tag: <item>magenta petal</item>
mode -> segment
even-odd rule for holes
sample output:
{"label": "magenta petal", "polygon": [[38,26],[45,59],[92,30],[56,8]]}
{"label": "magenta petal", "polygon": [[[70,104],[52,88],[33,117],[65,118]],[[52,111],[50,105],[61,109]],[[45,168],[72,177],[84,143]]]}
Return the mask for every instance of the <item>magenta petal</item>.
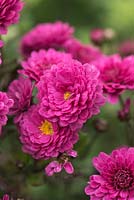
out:
{"label": "magenta petal", "polygon": [[9,195],[6,194],[4,195],[2,200],[9,200]]}
{"label": "magenta petal", "polygon": [[57,173],[61,172],[62,168],[62,164],[58,163],[59,164],[55,167],[54,172]]}
{"label": "magenta petal", "polygon": [[74,169],[71,163],[72,162],[68,162],[63,165],[63,166],[65,170],[68,174],[72,174],[74,171]]}
{"label": "magenta petal", "polygon": [[112,104],[117,104],[119,100],[119,99],[118,95],[108,95],[108,102]]}
{"label": "magenta petal", "polygon": [[73,150],[69,150],[68,152],[67,150],[67,154],[70,156],[75,158],[76,156],[77,158],[77,151]]}

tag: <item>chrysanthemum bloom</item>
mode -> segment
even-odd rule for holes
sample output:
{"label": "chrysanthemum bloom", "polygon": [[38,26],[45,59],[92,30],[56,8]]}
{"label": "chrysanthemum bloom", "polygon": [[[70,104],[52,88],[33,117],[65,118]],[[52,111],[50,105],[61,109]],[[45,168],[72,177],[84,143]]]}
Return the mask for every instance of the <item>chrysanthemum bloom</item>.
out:
{"label": "chrysanthemum bloom", "polygon": [[24,35],[21,41],[21,50],[22,54],[26,57],[28,57],[32,51],[36,51],[42,49],[46,49],[46,50],[50,48],[58,49],[58,50],[63,48],[64,44],[72,35],[74,31],[74,29],[73,28],[69,26],[69,24],[58,21],[59,22],[51,23],[46,23],[40,24],[35,27],[29,32]]}
{"label": "chrysanthemum bloom", "polygon": [[125,90],[127,89],[129,90],[134,89],[134,56],[130,56],[123,59],[119,58],[121,57],[117,55],[115,55],[107,57],[97,60],[94,64],[99,68],[100,72],[100,78],[103,83],[104,89],[104,93],[108,94],[109,101],[112,103],[116,103],[118,100],[119,95]]}
{"label": "chrysanthemum bloom", "polygon": [[38,159],[48,159],[50,158],[59,156],[59,154],[67,151],[72,149],[74,144],[78,141],[78,136],[77,132],[72,131],[69,127],[60,127],[58,123],[49,121],[45,118],[40,115],[38,111],[39,109],[38,105],[33,105],[35,106],[31,106],[29,110],[24,114],[22,119],[20,121],[19,125],[20,135],[20,139],[23,146],[22,150],[26,153],[27,153],[33,156],[33,158]]}
{"label": "chrysanthemum bloom", "polygon": [[23,61],[22,64],[23,70],[20,70],[20,74],[21,73],[38,82],[40,79],[41,75],[43,75],[44,71],[51,68],[51,65],[56,64],[57,64],[62,61],[64,61],[63,62],[68,60],[71,59],[71,55],[66,53],[56,51],[52,49],[47,50],[49,51],[41,50],[38,52],[32,52],[30,57],[26,60],[28,61]]}
{"label": "chrysanthemum bloom", "polygon": [[72,174],[74,171],[73,165],[72,164],[69,160],[70,157],[75,157],[77,156],[77,152],[73,150],[70,151],[66,153],[63,153],[58,159],[57,161],[53,161],[46,166],[45,171],[46,175],[51,176],[55,174],[53,173],[58,173],[62,171],[63,167],[68,174]]}
{"label": "chrysanthemum bloom", "polygon": [[5,194],[2,198],[2,199],[0,197],[0,200],[7,200],[11,199],[9,197],[9,195]]}
{"label": "chrysanthemum bloom", "polygon": [[1,134],[2,126],[6,125],[7,121],[7,115],[9,112],[9,107],[10,109],[13,105],[13,100],[9,98],[8,97],[6,93],[4,92],[0,92],[0,132]]}
{"label": "chrysanthemum bloom", "polygon": [[120,54],[123,56],[128,56],[132,54],[134,54],[134,41],[128,40],[126,41],[125,41],[120,44],[118,49]]}
{"label": "chrysanthemum bloom", "polygon": [[13,81],[9,86],[8,91],[8,96],[14,100],[14,105],[10,108],[9,113],[10,115],[14,115],[15,117],[15,123],[19,122],[25,110],[26,111],[27,111],[30,105],[32,96],[32,92],[33,88],[32,83],[29,79],[21,77],[17,78],[19,79]]}
{"label": "chrysanthemum bloom", "polygon": [[99,49],[90,45],[86,45],[81,43],[80,41],[73,38],[69,40],[65,43],[64,47],[66,52],[70,53],[71,54],[73,58],[78,60],[82,63],[84,64],[85,63],[90,63],[90,62],[99,58],[103,55],[102,54]]}
{"label": "chrysanthemum bloom", "polygon": [[127,148],[128,147],[124,147],[113,151],[110,155],[104,154],[106,153],[101,152],[97,158],[96,156],[93,160],[93,164],[98,171],[100,175],[93,175],[91,176],[87,186],[86,185],[85,192],[88,196],[89,195],[91,200],[133,200],[134,198],[134,149],[133,147]]}
{"label": "chrysanthemum bloom", "polygon": [[7,32],[7,28],[12,24],[14,24],[18,22],[19,18],[19,12],[22,10],[23,6],[23,2],[20,0],[0,0],[0,34],[6,34]]}
{"label": "chrysanthemum bloom", "polygon": [[90,118],[94,115],[99,114],[100,108],[104,103],[104,98],[102,94],[102,87],[100,83],[98,78],[99,76],[99,72],[94,66],[87,64],[82,65],[81,63],[77,61],[72,59],[67,62],[57,64],[52,66],[50,70],[47,70],[45,74],[41,78],[37,85],[38,91],[38,97],[41,103],[41,106],[39,110],[40,114],[48,119],[50,119],[54,122],[59,121],[60,126],[66,126],[70,125],[73,131],[74,130],[81,128],[83,124]]}
{"label": "chrysanthemum bloom", "polygon": [[122,121],[126,121],[130,119],[130,110],[131,102],[130,98],[127,98],[124,104],[122,109],[119,111],[118,112],[118,118]]}

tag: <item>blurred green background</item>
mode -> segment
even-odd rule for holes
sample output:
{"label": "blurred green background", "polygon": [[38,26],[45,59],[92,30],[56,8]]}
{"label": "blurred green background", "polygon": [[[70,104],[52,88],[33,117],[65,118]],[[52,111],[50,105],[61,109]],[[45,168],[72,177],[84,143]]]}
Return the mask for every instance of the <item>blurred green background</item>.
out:
{"label": "blurred green background", "polygon": [[[88,180],[88,176],[94,172],[91,163],[91,158],[96,155],[101,151],[109,152],[116,147],[125,144],[125,132],[124,125],[117,120],[117,110],[119,109],[119,105],[106,105],[102,110],[101,115],[96,117],[101,117],[107,120],[109,125],[108,130],[104,133],[99,133],[96,134],[92,124],[92,120],[90,120],[81,132],[79,143],[75,146],[79,154],[78,158],[73,162],[76,170],[76,176],[69,175],[62,173],[53,177],[47,178],[42,171],[38,173],[32,171],[33,161],[30,156],[24,155],[21,151],[21,146],[17,139],[17,134],[14,127],[10,125],[10,127],[4,130],[8,132],[8,138],[6,135],[0,142],[0,156],[3,161],[1,165],[2,167],[6,162],[6,168],[1,170],[1,176],[5,175],[7,185],[12,185],[13,190],[17,193],[18,190],[18,197],[22,197],[26,200],[83,200],[90,199],[84,193],[84,188]],[[118,42],[122,40],[134,38],[134,0],[53,0],[26,0],[24,9],[21,15],[20,23],[11,27],[7,36],[3,36],[6,43],[5,48],[5,52],[7,59],[17,58],[16,57],[19,53],[18,49],[19,41],[22,35],[36,25],[36,24],[44,22],[53,22],[57,20],[68,22],[75,27],[75,35],[85,43],[89,43],[89,30],[96,27],[109,28],[113,28],[116,32],[117,35],[116,40]],[[24,168],[15,164],[18,163],[24,164]],[[92,137],[97,137],[92,145]],[[87,154],[83,160],[83,153]],[[0,178],[0,183],[3,184],[2,180]],[[4,158],[5,153],[7,156]]]}

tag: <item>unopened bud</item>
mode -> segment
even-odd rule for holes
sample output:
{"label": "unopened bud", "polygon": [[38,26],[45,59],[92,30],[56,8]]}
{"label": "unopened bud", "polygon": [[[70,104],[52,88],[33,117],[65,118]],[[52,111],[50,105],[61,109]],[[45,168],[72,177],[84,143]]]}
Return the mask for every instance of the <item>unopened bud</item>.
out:
{"label": "unopened bud", "polygon": [[93,123],[95,128],[98,132],[105,132],[108,128],[108,122],[104,119],[96,119],[96,121],[95,119]]}
{"label": "unopened bud", "polygon": [[16,167],[20,169],[22,169],[24,167],[24,163],[18,160],[17,162],[16,160]]}
{"label": "unopened bud", "polygon": [[106,41],[107,40],[112,40],[115,36],[115,31],[113,29],[109,28],[108,28],[106,29],[105,29],[104,33]]}
{"label": "unopened bud", "polygon": [[126,98],[126,100],[122,109],[123,110],[118,111],[118,117],[120,120],[121,121],[128,121],[130,118],[130,110],[131,102],[129,97],[127,100]]}

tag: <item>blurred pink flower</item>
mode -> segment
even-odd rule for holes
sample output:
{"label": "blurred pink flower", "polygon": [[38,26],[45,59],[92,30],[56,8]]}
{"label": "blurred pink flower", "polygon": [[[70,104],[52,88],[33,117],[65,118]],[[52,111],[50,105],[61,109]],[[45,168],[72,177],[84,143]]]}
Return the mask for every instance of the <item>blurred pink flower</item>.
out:
{"label": "blurred pink flower", "polygon": [[25,61],[24,61],[21,63],[23,68],[23,70],[19,70],[19,72],[38,82],[40,80],[41,74],[42,76],[45,70],[50,69],[53,64],[58,64],[58,63],[63,61],[64,63],[64,60],[67,61],[70,59],[71,59],[71,55],[66,53],[55,51],[54,49],[50,49],[47,51],[43,50],[39,50],[39,52],[32,52],[30,57]]}
{"label": "blurred pink flower", "polygon": [[118,49],[119,53],[123,56],[127,56],[133,54],[134,54],[134,41],[128,40],[123,42],[119,45]]}
{"label": "blurred pink flower", "polygon": [[50,70],[47,70],[45,74],[41,78],[37,85],[38,91],[38,98],[41,104],[39,109],[39,113],[47,119],[54,121],[52,122],[59,121],[60,126],[64,127],[69,125],[72,129],[72,130],[76,130],[82,127],[85,122],[94,115],[98,114],[100,111],[100,107],[105,104],[105,99],[102,93],[102,86],[99,80],[99,71],[92,65],[86,64],[82,65],[79,61],[69,59],[68,62],[62,62],[56,65],[53,65]]}
{"label": "blurred pink flower", "polygon": [[122,147],[122,148],[115,150],[109,155],[106,154],[102,152],[96,157],[93,160],[93,164],[99,173],[99,175],[92,175],[89,180],[88,184],[85,189],[85,193],[90,196],[91,200],[103,200],[101,199],[108,200],[130,200],[134,199],[134,148],[132,147],[128,148],[126,147]]}
{"label": "blurred pink flower", "polygon": [[9,195],[5,194],[2,198],[2,199],[0,197],[0,200],[6,200],[10,200]]}
{"label": "blurred pink flower", "polygon": [[101,44],[105,41],[105,36],[104,32],[105,34],[104,29],[98,29],[100,28],[91,30],[90,35],[91,40],[96,44],[100,45]]}
{"label": "blurred pink flower", "polygon": [[48,159],[54,157],[58,157],[60,153],[63,153],[72,149],[74,144],[78,141],[78,136],[77,132],[73,131],[69,128],[69,126],[65,127],[61,127],[57,122],[52,122],[41,116],[38,111],[39,111],[39,106],[37,105],[35,106],[31,106],[29,110],[28,111],[24,113],[23,117],[20,121],[19,124],[20,138],[22,145],[23,143],[23,148],[22,148],[24,152],[29,154],[33,156],[33,158],[38,159]]}
{"label": "blurred pink flower", "polygon": [[1,39],[0,42],[0,49],[4,44],[2,40]]}
{"label": "blurred pink flower", "polygon": [[2,200],[9,200],[10,198],[8,197],[10,196],[6,194],[4,195]]}
{"label": "blurred pink flower", "polygon": [[100,50],[96,47],[90,46],[92,45],[87,45],[83,44],[78,40],[77,40],[74,38],[73,38],[69,40],[64,44],[65,51],[71,54],[73,58],[79,60],[82,64],[86,63],[90,63],[90,62],[99,58],[103,56],[103,55]]}
{"label": "blurred pink flower", "polygon": [[130,56],[123,59],[118,55],[112,55],[114,56],[109,56],[99,59],[95,62],[92,63],[100,70],[100,78],[103,84],[104,92],[105,93],[108,95],[108,100],[112,103],[116,103],[118,100],[119,95],[124,91],[128,89],[129,90],[133,90],[134,88],[134,56]]}
{"label": "blurred pink flower", "polygon": [[15,123],[18,123],[21,118],[22,117],[24,112],[27,111],[30,106],[31,102],[33,88],[32,83],[28,78],[19,77],[18,79],[11,82],[8,88],[8,96],[14,100],[14,105],[10,108],[9,113],[11,115],[15,115],[15,120],[14,118]]}
{"label": "blurred pink flower", "polygon": [[8,98],[7,94],[5,92],[1,92],[0,90],[0,134],[2,130],[2,126],[6,125],[7,121],[7,115],[9,112],[9,107],[10,109],[13,105],[13,103],[14,103],[12,99]]}
{"label": "blurred pink flower", "polygon": [[12,24],[14,24],[18,22],[19,18],[19,12],[22,10],[23,6],[23,2],[19,0],[0,0],[0,34],[6,34],[7,32],[7,28]]}
{"label": "blurred pink flower", "polygon": [[21,50],[22,54],[26,57],[28,57],[32,51],[36,51],[42,49],[46,49],[53,48],[57,50],[61,49],[64,47],[64,43],[71,37],[74,31],[73,27],[69,26],[69,24],[58,21],[54,23],[46,23],[40,24],[35,27],[30,31],[24,35],[21,41]]}

